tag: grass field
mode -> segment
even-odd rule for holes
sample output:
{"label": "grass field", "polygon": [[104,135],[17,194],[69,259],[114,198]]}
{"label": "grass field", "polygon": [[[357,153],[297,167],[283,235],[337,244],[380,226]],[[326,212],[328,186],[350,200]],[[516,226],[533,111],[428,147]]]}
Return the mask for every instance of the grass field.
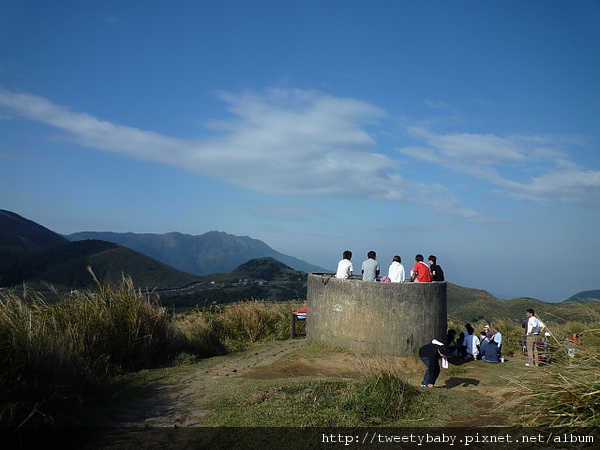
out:
{"label": "grass field", "polygon": [[[176,379],[183,373],[191,373],[214,356],[241,351],[261,342],[288,339],[291,312],[301,306],[299,302],[277,303],[251,301],[180,313],[160,307],[125,279],[120,288],[110,288],[98,283],[97,290],[62,296],[59,302],[48,304],[38,293],[26,291],[19,296],[10,292],[0,292],[0,356],[3,370],[0,374],[0,425],[75,424],[92,400],[102,397],[116,401],[123,398],[133,401],[161,380]],[[511,355],[509,363],[492,365],[479,361],[454,366],[442,375],[445,389],[420,390],[417,386],[423,371],[420,361],[411,356],[401,360],[361,359],[347,364],[360,365],[359,375],[341,376],[340,368],[324,377],[317,373],[279,378],[234,377],[218,384],[211,394],[210,412],[205,419],[208,426],[299,426],[335,424],[339,426],[424,426],[461,425],[461,405],[471,405],[482,414],[492,409],[494,420],[507,424],[597,426],[599,422],[600,387],[599,376],[600,320],[591,314],[588,322],[545,321],[553,335],[554,363],[529,371],[522,364],[519,343],[523,330],[510,320],[496,322],[505,336],[505,352]],[[288,356],[296,366],[307,359],[315,368],[318,361],[337,361],[342,351],[312,344]],[[580,333],[581,342],[574,358],[567,357],[564,339],[572,333]],[[450,326],[462,331],[462,323],[451,322]],[[482,326],[481,322],[473,324],[478,331]]]}

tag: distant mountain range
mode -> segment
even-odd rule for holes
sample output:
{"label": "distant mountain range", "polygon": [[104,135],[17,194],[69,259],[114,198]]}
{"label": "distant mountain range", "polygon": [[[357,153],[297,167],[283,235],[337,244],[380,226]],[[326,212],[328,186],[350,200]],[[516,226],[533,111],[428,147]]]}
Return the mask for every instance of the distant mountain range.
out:
{"label": "distant mountain range", "polygon": [[139,253],[114,243],[98,240],[71,242],[48,229],[38,224],[9,211],[0,210],[0,286],[8,287],[18,285],[24,282],[40,284],[49,283],[61,288],[73,289],[89,286],[94,281],[86,268],[91,267],[98,279],[104,282],[119,282],[124,275],[131,277],[136,286],[155,287],[182,286],[196,281],[199,277],[179,271]]}
{"label": "distant mountain range", "polygon": [[174,232],[163,234],[146,234],[103,232],[80,232],[65,236],[72,241],[76,241],[89,239],[102,240],[118,244],[141,253],[181,271],[196,275],[201,275],[230,272],[245,262],[256,258],[271,257],[296,270],[309,273],[314,272],[327,272],[326,269],[308,263],[292,256],[286,255],[273,249],[262,241],[246,236],[237,236],[217,231],[213,231],[200,235],[191,235]]}
{"label": "distant mountain range", "polygon": [[86,268],[90,265],[99,280],[110,282],[118,281],[125,275],[130,276],[137,286],[164,288],[187,285],[198,280],[200,275],[230,272],[250,260],[257,258],[271,257],[298,271],[305,272],[324,272],[324,269],[276,251],[263,242],[249,237],[241,237],[215,231],[199,236],[192,236],[179,233],[155,234],[111,233],[75,233],[67,238],[13,212],[0,210],[0,286],[13,286],[25,282],[46,282],[57,286],[75,288],[89,285],[92,279]]}
{"label": "distant mountain range", "polygon": [[[188,306],[234,301],[246,298],[263,299],[302,299],[306,294],[306,272],[327,272],[327,270],[275,251],[259,240],[214,231],[196,237],[179,233],[155,234],[113,233],[76,233],[66,238],[38,224],[9,211],[0,210],[0,286],[8,287],[17,286],[25,282],[35,289],[47,282],[61,289],[83,288],[92,284],[92,278],[86,267],[90,266],[99,280],[111,283],[120,281],[124,275],[131,277],[137,287],[160,290],[165,304]],[[562,303],[546,303],[529,297],[502,301],[486,291],[448,283],[448,318],[458,321],[472,321],[522,317],[526,308],[533,308],[555,319],[589,321],[591,317],[600,315],[600,290],[578,292]],[[238,279],[267,280],[267,285],[237,283]],[[184,286],[195,286],[188,289],[176,289]],[[187,269],[178,270],[171,266]]]}

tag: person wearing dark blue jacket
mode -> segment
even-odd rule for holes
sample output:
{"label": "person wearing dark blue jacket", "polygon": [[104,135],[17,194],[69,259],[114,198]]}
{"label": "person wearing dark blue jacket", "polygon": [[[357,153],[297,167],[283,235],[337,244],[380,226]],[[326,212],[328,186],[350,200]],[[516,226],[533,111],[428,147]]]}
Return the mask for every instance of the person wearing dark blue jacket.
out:
{"label": "person wearing dark blue jacket", "polygon": [[482,360],[489,363],[499,363],[499,349],[497,343],[492,339],[487,345],[483,351]]}
{"label": "person wearing dark blue jacket", "polygon": [[427,387],[432,388],[434,385],[440,373],[440,369],[439,360],[443,357],[447,357],[447,352],[443,343],[435,339],[432,342],[423,346],[419,350],[419,356],[427,368],[422,382],[420,387]]}

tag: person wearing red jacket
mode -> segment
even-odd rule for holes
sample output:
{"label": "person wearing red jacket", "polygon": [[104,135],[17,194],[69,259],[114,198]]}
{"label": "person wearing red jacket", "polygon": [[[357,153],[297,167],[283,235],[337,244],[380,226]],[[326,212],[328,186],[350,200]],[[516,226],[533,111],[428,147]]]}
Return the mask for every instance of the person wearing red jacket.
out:
{"label": "person wearing red jacket", "polygon": [[428,265],[424,262],[424,258],[422,254],[418,254],[414,257],[416,262],[411,273],[411,281],[424,282],[431,282],[432,280],[430,269]]}

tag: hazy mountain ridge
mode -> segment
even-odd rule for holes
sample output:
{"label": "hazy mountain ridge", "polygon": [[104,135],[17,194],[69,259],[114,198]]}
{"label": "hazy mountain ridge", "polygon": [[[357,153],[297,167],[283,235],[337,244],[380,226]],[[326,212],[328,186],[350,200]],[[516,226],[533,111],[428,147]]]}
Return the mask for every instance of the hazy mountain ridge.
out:
{"label": "hazy mountain ridge", "polygon": [[[202,236],[212,239],[212,243],[203,243],[198,237],[179,233],[168,233],[155,240],[156,235],[143,235],[132,233],[109,233],[142,247],[146,244],[146,252],[156,247],[156,241],[161,242],[160,248],[178,249],[187,245],[199,254],[196,258],[206,257],[210,260],[204,267],[211,268],[210,274],[199,276],[185,273],[120,244],[105,240],[85,240],[71,242],[44,227],[8,211],[0,211],[0,285],[11,286],[27,281],[44,282],[71,288],[81,288],[92,284],[91,275],[86,271],[89,265],[101,281],[119,282],[123,275],[130,276],[137,287],[144,288],[176,288],[203,281],[196,287],[168,295],[160,294],[167,304],[190,306],[253,299],[287,300],[306,298],[306,273],[278,258],[280,254],[261,241],[246,237],[233,236],[223,232],[209,232]],[[473,321],[523,318],[526,308],[534,308],[543,319],[588,321],[600,313],[600,302],[596,301],[600,290],[579,292],[562,303],[547,303],[531,298],[504,300],[495,297],[485,290],[470,288],[448,283],[448,317],[457,321]],[[262,256],[244,260],[244,255],[256,249],[273,252],[278,256]],[[251,283],[241,286],[234,283],[238,278],[261,279],[270,282],[265,286]],[[190,252],[184,252],[179,258],[191,260]],[[235,255],[239,258],[234,264],[227,259]],[[215,270],[226,262],[228,270]],[[318,267],[316,272],[328,272]]]}
{"label": "hazy mountain ridge", "polygon": [[230,272],[245,262],[256,258],[271,257],[296,270],[309,273],[326,271],[327,270],[299,259],[276,251],[262,241],[246,236],[237,236],[218,231],[211,231],[200,235],[192,235],[173,232],[162,234],[147,234],[103,232],[82,232],[70,234],[66,238],[73,241],[84,239],[99,239],[119,244],[139,252],[184,272],[197,275],[203,275]]}
{"label": "hazy mountain ridge", "polygon": [[582,291],[568,298],[565,302],[588,303],[600,303],[600,290],[589,290],[587,291]]}
{"label": "hazy mountain ridge", "polygon": [[136,285],[153,288],[158,287],[181,286],[198,280],[197,276],[184,273],[123,246],[110,242],[98,240],[90,240],[71,242],[41,225],[8,211],[0,210],[0,286],[14,286],[25,282],[39,285],[48,283],[62,289],[84,288],[92,284],[93,278],[86,268],[90,266],[99,280],[103,282],[118,283],[124,275],[131,277]]}

